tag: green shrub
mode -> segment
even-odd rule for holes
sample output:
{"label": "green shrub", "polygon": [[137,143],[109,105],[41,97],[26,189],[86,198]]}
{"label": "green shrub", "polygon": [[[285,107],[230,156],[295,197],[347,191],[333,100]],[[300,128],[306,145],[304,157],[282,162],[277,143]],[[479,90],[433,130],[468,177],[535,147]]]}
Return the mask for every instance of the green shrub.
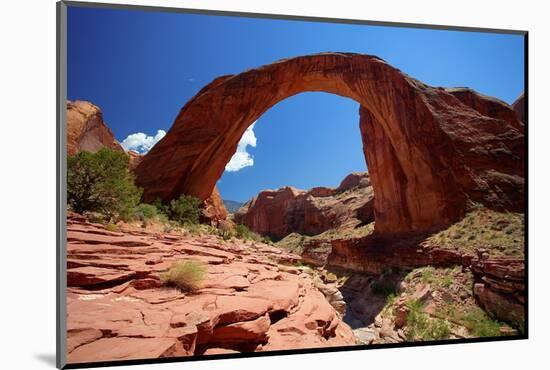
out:
{"label": "green shrub", "polygon": [[384,307],[387,308],[391,307],[395,302],[397,298],[398,297],[396,293],[390,293],[386,298],[386,303]]}
{"label": "green shrub", "polygon": [[168,210],[168,217],[173,220],[181,224],[196,224],[199,222],[199,218],[201,211],[201,201],[194,197],[186,195],[182,195],[177,199],[171,200]]}
{"label": "green shrub", "polygon": [[168,224],[169,222],[168,216],[162,213],[157,213],[157,215],[156,217],[159,222],[163,224]]}
{"label": "green shrub", "polygon": [[159,214],[163,214],[167,216],[170,214],[170,206],[163,203],[161,199],[159,198],[158,198],[151,204],[156,207]]}
{"label": "green shrub", "polygon": [[421,279],[423,283],[431,283],[433,282],[435,269],[432,267],[427,267],[423,269],[421,275]]}
{"label": "green shrub", "polygon": [[235,226],[235,230],[236,236],[237,238],[245,240],[262,241],[264,240],[264,238],[258,234],[250,230],[246,225],[242,224],[238,224]]}
{"label": "green shrub", "polygon": [[135,217],[142,221],[155,219],[158,215],[158,212],[156,206],[149,204],[143,204],[143,203],[138,205],[135,209]]}
{"label": "green shrub", "polygon": [[134,207],[138,204],[141,194],[141,190],[135,186],[133,174],[128,169],[129,158],[125,153],[108,149],[102,149],[96,153],[82,152],[67,158],[67,199],[69,207],[74,211],[79,213],[92,212],[101,213],[108,221],[114,218],[127,219],[131,218]]}
{"label": "green shrub", "polygon": [[196,290],[204,279],[207,273],[206,266],[199,262],[193,261],[185,261],[183,262],[175,263],[166,272],[161,273],[160,277],[163,284],[171,286],[175,286],[186,292]]}
{"label": "green shrub", "polygon": [[470,331],[473,336],[478,337],[492,337],[500,335],[500,324],[496,321],[490,318],[487,313],[477,306],[474,310],[468,312],[461,317],[461,321],[463,322],[465,327]]}
{"label": "green shrub", "polygon": [[450,334],[450,328],[448,323],[446,320],[430,318],[423,310],[423,303],[419,300],[414,300],[407,303],[409,311],[407,315],[406,328],[406,336],[408,341],[423,340],[440,340],[449,338]]}

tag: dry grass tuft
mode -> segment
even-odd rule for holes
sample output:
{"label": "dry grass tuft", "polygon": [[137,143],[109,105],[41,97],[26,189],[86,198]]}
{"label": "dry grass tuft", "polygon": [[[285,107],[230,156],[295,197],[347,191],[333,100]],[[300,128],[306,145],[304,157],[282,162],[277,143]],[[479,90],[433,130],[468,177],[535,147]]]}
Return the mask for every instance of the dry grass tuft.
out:
{"label": "dry grass tuft", "polygon": [[183,291],[189,292],[197,289],[206,276],[207,272],[207,267],[202,263],[194,261],[185,261],[183,262],[176,263],[166,271],[160,275],[161,281],[166,285],[179,287]]}

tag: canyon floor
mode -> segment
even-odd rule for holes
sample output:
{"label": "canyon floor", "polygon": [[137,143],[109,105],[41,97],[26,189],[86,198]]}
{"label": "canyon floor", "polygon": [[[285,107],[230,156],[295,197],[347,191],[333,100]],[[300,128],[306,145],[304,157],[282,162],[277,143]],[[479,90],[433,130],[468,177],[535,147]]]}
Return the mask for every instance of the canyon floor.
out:
{"label": "canyon floor", "polygon": [[[67,275],[68,283],[67,309],[68,363],[116,360],[143,359],[172,356],[203,355],[226,353],[354,345],[356,341],[352,331],[315,285],[314,279],[301,268],[293,266],[301,257],[258,242],[226,241],[214,236],[180,235],[129,227],[122,232],[108,231],[103,225],[90,223],[80,216],[73,214],[68,219]],[[168,269],[173,263],[183,260],[197,261],[207,266],[207,277],[196,292],[188,293],[161,284],[159,273]]]}
{"label": "canyon floor", "polygon": [[[393,267],[391,261],[379,271],[353,271],[325,263],[320,265],[279,245],[235,238],[225,240],[219,236],[181,230],[135,224],[121,224],[115,230],[105,225],[90,222],[82,216],[70,212],[68,219],[67,271],[68,291],[67,301],[68,363],[74,363],[262,351],[447,339],[517,335],[519,329],[492,318],[479,306],[480,297],[489,309],[492,302],[499,306],[521,284],[523,263],[518,257],[506,256],[517,252],[506,253],[463,264],[453,261],[441,265],[433,254],[426,253],[433,263],[401,269]],[[207,275],[198,288],[189,293],[162,283],[160,275],[178,261],[195,261],[206,266]],[[430,238],[440,243],[445,231]],[[335,244],[335,257],[342,253]]]}

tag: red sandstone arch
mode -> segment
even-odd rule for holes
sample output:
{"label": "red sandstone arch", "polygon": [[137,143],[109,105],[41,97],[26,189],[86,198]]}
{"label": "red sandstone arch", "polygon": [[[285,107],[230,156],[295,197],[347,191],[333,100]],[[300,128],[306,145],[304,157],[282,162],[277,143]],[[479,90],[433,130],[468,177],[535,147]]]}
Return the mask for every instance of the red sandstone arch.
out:
{"label": "red sandstone arch", "polygon": [[204,200],[210,195],[246,128],[279,101],[302,92],[321,91],[351,98],[360,104],[360,125],[365,154],[375,193],[375,217],[377,232],[403,232],[429,229],[446,224],[462,215],[469,200],[484,202],[491,206],[517,210],[523,208],[524,141],[523,126],[509,106],[495,99],[482,96],[468,89],[448,89],[430,87],[406,75],[377,57],[350,53],[325,53],[283,60],[236,75],[220,77],[206,86],[182,108],[168,134],[153,148],[136,169],[137,183],[144,188],[144,202],[160,198],[167,201],[182,193],[192,195]]}

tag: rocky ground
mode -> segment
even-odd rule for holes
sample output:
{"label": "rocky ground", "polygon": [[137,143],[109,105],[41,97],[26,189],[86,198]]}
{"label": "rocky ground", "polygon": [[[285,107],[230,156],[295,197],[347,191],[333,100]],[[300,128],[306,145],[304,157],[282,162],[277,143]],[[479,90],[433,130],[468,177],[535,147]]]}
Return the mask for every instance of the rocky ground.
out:
{"label": "rocky ground", "polygon": [[[119,224],[116,228],[88,222],[83,216],[70,213],[68,221],[68,358],[70,363],[115,360],[337,346],[377,344],[522,334],[523,329],[524,275],[523,259],[509,247],[476,250],[473,255],[466,249],[443,244],[437,248],[431,243],[459,230],[468,230],[456,224],[418,244],[406,245],[405,239],[387,240],[372,235],[342,238],[342,233],[324,233],[330,237],[323,247],[299,249],[307,258],[291,252],[285,246],[236,239],[224,240],[218,236],[206,234],[163,227],[157,224]],[[207,276],[194,291],[184,291],[164,284],[160,276],[175,263],[183,261],[194,261],[206,266]],[[513,215],[496,215],[480,210],[484,220],[490,217],[512,241],[517,235],[505,231],[518,228]],[[491,228],[478,223],[475,229]],[[309,238],[306,244],[321,239]]]}
{"label": "rocky ground", "polygon": [[412,235],[382,236],[374,234],[373,224],[350,230],[334,229],[312,237],[293,233],[275,244],[279,247],[301,255],[303,261],[311,265],[321,279],[339,291],[347,308],[343,320],[353,328],[358,341],[365,344],[408,341],[515,335],[522,332],[524,327],[525,278],[524,271],[524,216],[519,213],[493,211],[482,207],[474,207],[464,218],[446,228],[434,233]]}
{"label": "rocky ground", "polygon": [[[317,287],[311,274],[305,273],[306,268],[295,267],[300,257],[265,244],[256,242],[226,241],[214,236],[201,236],[164,233],[129,226],[121,232],[107,230],[103,225],[91,223],[79,215],[70,214],[68,221],[67,271],[68,287],[67,307],[68,363],[225,353],[352,345],[357,344],[353,332]],[[159,275],[173,264],[184,260],[198,261],[207,267],[207,276],[195,291],[187,292],[163,285]]]}

